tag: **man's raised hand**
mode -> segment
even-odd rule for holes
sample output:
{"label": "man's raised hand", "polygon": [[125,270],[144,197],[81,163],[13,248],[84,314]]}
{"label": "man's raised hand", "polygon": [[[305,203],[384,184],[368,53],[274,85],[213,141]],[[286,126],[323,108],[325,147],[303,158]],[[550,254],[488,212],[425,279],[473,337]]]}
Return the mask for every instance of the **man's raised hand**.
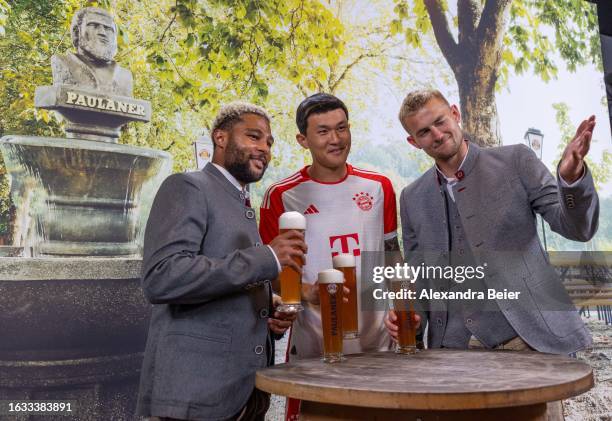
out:
{"label": "man's raised hand", "polygon": [[571,184],[579,179],[582,175],[584,171],[584,160],[589,150],[593,132],[595,125],[595,116],[593,115],[587,119],[582,121],[578,128],[574,137],[567,145],[564,151],[559,167],[559,174],[561,178],[569,184]]}

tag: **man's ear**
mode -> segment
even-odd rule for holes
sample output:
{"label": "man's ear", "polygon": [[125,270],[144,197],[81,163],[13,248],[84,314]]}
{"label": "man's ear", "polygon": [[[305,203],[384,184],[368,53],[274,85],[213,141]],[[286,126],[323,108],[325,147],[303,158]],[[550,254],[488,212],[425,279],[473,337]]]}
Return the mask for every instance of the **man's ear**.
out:
{"label": "man's ear", "polygon": [[408,143],[409,143],[414,147],[418,149],[422,149],[417,143],[413,137],[414,136],[409,135],[407,138]]}
{"label": "man's ear", "polygon": [[451,113],[453,117],[457,123],[461,123],[461,113],[459,109],[456,104],[452,104],[450,108],[451,108]]}
{"label": "man's ear", "polygon": [[308,142],[306,136],[300,133],[299,132],[296,136],[296,139],[297,141],[304,149],[308,149]]}
{"label": "man's ear", "polygon": [[219,129],[215,129],[217,130],[214,130],[212,135],[212,139],[214,143],[217,148],[223,149],[226,147],[229,137],[229,133],[225,130]]}

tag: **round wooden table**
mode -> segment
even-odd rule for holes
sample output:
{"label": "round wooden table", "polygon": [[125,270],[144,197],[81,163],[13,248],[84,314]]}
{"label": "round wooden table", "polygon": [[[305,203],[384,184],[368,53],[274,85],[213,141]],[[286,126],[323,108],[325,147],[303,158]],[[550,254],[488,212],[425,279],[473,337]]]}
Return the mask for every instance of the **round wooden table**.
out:
{"label": "round wooden table", "polygon": [[426,350],[413,355],[403,355],[387,352],[349,355],[343,363],[326,364],[315,358],[278,365],[258,371],[256,377],[256,388],[272,393],[303,400],[300,420],[419,420],[423,421],[464,420],[547,420],[547,402],[557,401],[583,393],[594,386],[591,366],[572,358],[534,352],[454,350]]}

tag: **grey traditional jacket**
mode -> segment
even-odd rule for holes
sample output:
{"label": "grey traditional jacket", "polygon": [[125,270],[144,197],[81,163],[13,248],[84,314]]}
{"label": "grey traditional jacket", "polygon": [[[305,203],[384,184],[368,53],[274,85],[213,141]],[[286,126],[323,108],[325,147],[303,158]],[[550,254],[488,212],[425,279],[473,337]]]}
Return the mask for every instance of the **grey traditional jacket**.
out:
{"label": "grey traditional jacket", "polygon": [[[576,186],[566,187],[556,183],[551,174],[531,150],[522,144],[492,148],[480,148],[471,142],[467,153],[471,155],[462,168],[463,178],[453,186],[453,194],[468,245],[477,263],[485,267],[484,281],[487,288],[520,292],[519,299],[496,299],[495,311],[501,311],[514,330],[533,348],[542,352],[567,354],[590,345],[591,337],[576,311],[541,246],[536,229],[536,213],[540,213],[554,231],[574,241],[588,241],[595,234],[598,223],[599,205],[591,174],[587,169],[584,177]],[[447,206],[437,172],[434,166],[402,191],[400,202],[405,258],[409,264],[447,265],[450,260],[450,245]],[[448,302],[442,299],[426,302],[423,327],[429,323],[428,337],[429,347],[440,347],[446,327]],[[417,281],[417,289],[432,289],[443,292],[450,286],[443,282]],[[469,313],[465,315],[467,325],[471,321]]]}
{"label": "grey traditional jacket", "polygon": [[254,372],[268,364],[267,351],[270,347],[267,323],[270,301],[270,282],[279,274],[276,259],[269,247],[261,245],[253,209],[246,207],[239,191],[212,165],[207,165],[202,171],[172,175],[166,179],[157,193],[146,228],[142,282],[144,293],[153,306],[141,377],[137,412],[141,415],[194,420],[223,420],[235,415],[247,401],[254,387]]}

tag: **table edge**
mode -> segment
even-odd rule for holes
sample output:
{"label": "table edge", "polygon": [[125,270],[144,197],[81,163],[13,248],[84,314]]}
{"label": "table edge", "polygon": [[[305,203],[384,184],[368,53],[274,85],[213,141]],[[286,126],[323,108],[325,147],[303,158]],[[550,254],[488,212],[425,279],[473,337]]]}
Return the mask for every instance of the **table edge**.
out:
{"label": "table edge", "polygon": [[[478,409],[523,406],[555,401],[564,399],[579,395],[594,387],[594,380],[592,367],[589,372],[581,378],[564,384],[533,388],[528,388],[512,391],[509,395],[509,391],[438,393],[407,393],[400,396],[396,393],[367,391],[363,390],[349,390],[338,387],[325,387],[309,385],[303,385],[289,381],[280,382],[276,379],[269,379],[259,372],[256,373],[255,386],[259,389],[269,393],[297,399],[333,404],[392,409],[439,410]],[[466,405],[466,396],[470,396],[470,404]],[[286,393],[290,388],[292,393]],[[538,393],[533,393],[536,388]],[[442,396],[444,400],[440,402]]]}

